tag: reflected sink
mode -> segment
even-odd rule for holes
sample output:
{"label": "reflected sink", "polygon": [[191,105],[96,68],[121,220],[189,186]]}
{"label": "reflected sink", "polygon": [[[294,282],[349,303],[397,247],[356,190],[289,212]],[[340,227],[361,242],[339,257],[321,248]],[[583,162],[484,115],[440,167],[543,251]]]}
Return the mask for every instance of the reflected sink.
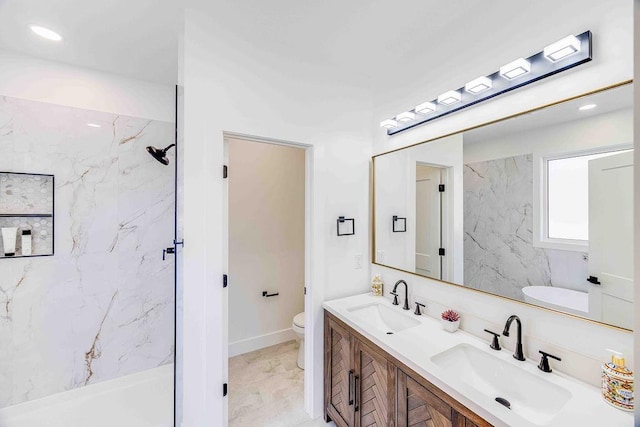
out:
{"label": "reflected sink", "polygon": [[432,362],[459,378],[469,386],[491,399],[502,398],[509,402],[511,410],[529,421],[539,425],[545,425],[558,414],[571,397],[571,393],[565,389],[504,361],[488,353],[467,344],[460,344],[436,355],[431,358]]}
{"label": "reflected sink", "polygon": [[387,333],[395,333],[420,324],[418,320],[403,313],[400,307],[396,310],[383,304],[375,303],[349,308],[348,311],[353,315],[354,319],[361,321],[362,323],[376,328]]}

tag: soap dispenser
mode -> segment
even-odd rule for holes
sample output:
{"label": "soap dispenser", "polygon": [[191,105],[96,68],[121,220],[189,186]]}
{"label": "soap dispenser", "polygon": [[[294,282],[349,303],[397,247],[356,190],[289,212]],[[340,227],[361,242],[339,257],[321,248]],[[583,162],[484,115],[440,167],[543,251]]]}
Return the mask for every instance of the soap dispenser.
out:
{"label": "soap dispenser", "polygon": [[371,287],[371,295],[374,296],[382,296],[383,294],[383,282],[380,275],[376,274],[373,278],[372,280]]}
{"label": "soap dispenser", "polygon": [[633,386],[634,379],[633,374],[625,365],[625,360],[622,353],[608,349],[612,354],[611,362],[605,362],[602,366],[602,395],[606,402],[617,408],[628,411],[633,411],[634,407]]}

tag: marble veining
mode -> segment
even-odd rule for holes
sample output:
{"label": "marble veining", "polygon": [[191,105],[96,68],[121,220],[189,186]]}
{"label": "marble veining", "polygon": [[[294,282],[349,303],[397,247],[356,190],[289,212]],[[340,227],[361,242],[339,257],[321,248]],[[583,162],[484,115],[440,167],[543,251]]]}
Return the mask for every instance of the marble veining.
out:
{"label": "marble veining", "polygon": [[586,253],[537,248],[533,244],[533,158],[531,154],[469,164],[464,166],[464,269],[465,285],[470,287],[524,301],[522,288],[526,286],[556,286],[585,291],[584,279],[587,275]]}
{"label": "marble veining", "polygon": [[[174,141],[174,124],[5,97],[0,97],[0,171],[55,174],[55,253],[54,257],[0,259],[0,408],[144,370],[173,362],[173,322],[174,308],[173,257],[162,260],[162,249],[172,245],[174,216],[173,169],[159,164],[144,150],[147,145],[165,147]],[[88,127],[88,123],[100,124],[100,128]]]}

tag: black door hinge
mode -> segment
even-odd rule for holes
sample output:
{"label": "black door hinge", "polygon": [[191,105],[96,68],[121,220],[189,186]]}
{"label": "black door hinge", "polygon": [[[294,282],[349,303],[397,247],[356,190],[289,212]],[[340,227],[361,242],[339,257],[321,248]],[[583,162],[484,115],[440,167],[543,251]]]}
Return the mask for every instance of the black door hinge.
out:
{"label": "black door hinge", "polygon": [[445,256],[445,249],[443,248],[439,248],[438,252],[439,256]]}
{"label": "black door hinge", "polygon": [[308,294],[307,293],[307,289],[305,285],[304,290],[304,295]]}
{"label": "black door hinge", "polygon": [[228,177],[228,167],[229,166],[225,165],[223,167],[223,179],[229,178]]}
{"label": "black door hinge", "polygon": [[229,384],[225,383],[223,385],[223,397],[227,396],[228,392],[228,385]]}
{"label": "black door hinge", "polygon": [[439,192],[445,192],[445,185],[443,184],[439,184],[438,187]]}
{"label": "black door hinge", "polygon": [[227,274],[224,274],[223,277],[223,288],[226,288],[228,285],[228,278]]}

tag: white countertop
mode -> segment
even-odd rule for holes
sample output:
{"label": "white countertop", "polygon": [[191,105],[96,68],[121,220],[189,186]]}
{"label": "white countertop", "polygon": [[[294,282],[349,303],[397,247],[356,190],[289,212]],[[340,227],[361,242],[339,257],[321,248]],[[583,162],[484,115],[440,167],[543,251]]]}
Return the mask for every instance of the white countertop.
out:
{"label": "white countertop", "polygon": [[[535,427],[540,425],[570,427],[574,426],[587,427],[633,427],[633,414],[615,408],[606,403],[601,396],[599,389],[558,372],[544,373],[537,368],[537,360],[515,361],[510,350],[495,351],[489,348],[489,339],[484,341],[461,330],[454,333],[443,331],[438,320],[425,316],[414,316],[412,311],[403,311],[400,306],[393,306],[387,298],[363,294],[325,302],[322,307],[335,316],[465,406],[495,426],[528,427]],[[543,379],[569,390],[571,397],[559,413],[546,424],[536,424],[525,419],[494,401],[493,397],[484,394],[466,384],[463,379],[445,370],[431,361],[431,357],[454,346],[464,343],[473,346]],[[381,303],[419,320],[420,324],[396,333],[389,336],[383,331],[356,319],[347,309],[372,303]]]}

